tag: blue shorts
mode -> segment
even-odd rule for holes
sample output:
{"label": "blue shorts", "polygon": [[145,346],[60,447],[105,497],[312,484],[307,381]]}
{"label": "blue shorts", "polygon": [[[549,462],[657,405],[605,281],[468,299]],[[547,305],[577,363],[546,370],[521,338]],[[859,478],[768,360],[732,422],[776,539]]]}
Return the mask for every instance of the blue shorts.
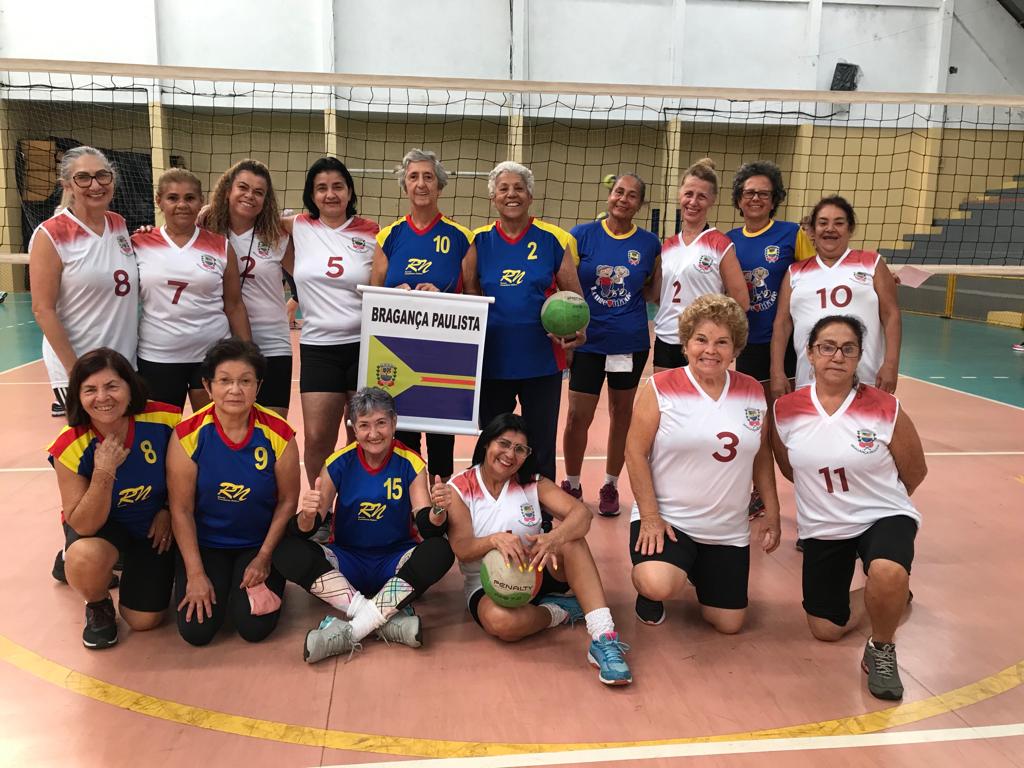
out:
{"label": "blue shorts", "polygon": [[416,546],[416,542],[410,541],[389,549],[346,549],[334,544],[323,545],[329,560],[334,559],[338,569],[350,584],[366,597],[375,595],[389,579],[395,576],[399,568],[399,563],[406,553]]}

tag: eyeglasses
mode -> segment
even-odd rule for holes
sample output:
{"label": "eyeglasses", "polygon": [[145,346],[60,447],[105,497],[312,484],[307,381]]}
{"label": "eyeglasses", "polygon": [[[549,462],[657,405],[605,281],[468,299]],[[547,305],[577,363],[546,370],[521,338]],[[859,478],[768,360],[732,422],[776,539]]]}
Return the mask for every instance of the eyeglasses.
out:
{"label": "eyeglasses", "polygon": [[243,377],[238,379],[220,378],[214,379],[212,383],[216,386],[225,389],[229,389],[236,385],[242,389],[250,389],[254,388],[259,384],[259,380],[253,377]]}
{"label": "eyeglasses", "polygon": [[525,459],[532,453],[532,448],[526,444],[514,443],[504,438],[497,438],[495,441],[499,449],[503,451],[513,451],[516,456]]}
{"label": "eyeglasses", "polygon": [[821,342],[813,345],[813,348],[821,355],[827,357],[833,357],[837,351],[841,351],[844,358],[854,358],[859,357],[861,349],[857,344],[850,342],[840,346],[830,342]]}
{"label": "eyeglasses", "polygon": [[771,191],[762,190],[744,189],[741,193],[741,197],[745,200],[752,200],[756,199],[764,201],[768,200],[773,196]]}
{"label": "eyeglasses", "polygon": [[76,173],[72,176],[72,180],[78,188],[86,189],[90,187],[94,179],[102,186],[108,186],[113,180],[114,176],[112,172],[108,170],[101,170],[93,174],[82,172]]}

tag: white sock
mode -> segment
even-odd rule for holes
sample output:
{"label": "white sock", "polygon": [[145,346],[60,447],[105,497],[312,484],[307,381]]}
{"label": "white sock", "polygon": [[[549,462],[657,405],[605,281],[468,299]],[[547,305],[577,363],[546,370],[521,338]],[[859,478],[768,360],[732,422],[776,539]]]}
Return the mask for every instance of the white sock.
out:
{"label": "white sock", "polygon": [[569,616],[568,612],[559,605],[552,603],[542,603],[541,607],[549,611],[551,615],[551,621],[548,626],[550,628],[563,624],[568,620]]}
{"label": "white sock", "polygon": [[601,636],[615,631],[614,623],[609,608],[603,607],[589,612],[585,616],[587,630],[594,641],[599,640]]}
{"label": "white sock", "polygon": [[607,485],[609,484],[617,488],[618,475],[611,475],[606,473],[605,478],[605,484]]}
{"label": "white sock", "polygon": [[353,641],[358,642],[385,623],[385,619],[373,601],[366,598],[358,592],[348,610],[348,615],[352,628]]}
{"label": "white sock", "polygon": [[580,475],[574,476],[567,475],[566,479],[569,484],[570,488],[576,490],[581,487],[580,479]]}

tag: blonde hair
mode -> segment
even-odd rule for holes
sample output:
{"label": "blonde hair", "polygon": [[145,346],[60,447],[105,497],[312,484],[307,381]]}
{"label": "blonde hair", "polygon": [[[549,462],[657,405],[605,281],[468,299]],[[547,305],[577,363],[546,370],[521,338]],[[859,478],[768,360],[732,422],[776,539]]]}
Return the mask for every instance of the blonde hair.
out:
{"label": "blonde hair", "polygon": [[203,193],[202,183],[199,178],[195,174],[188,170],[180,168],[171,168],[162,173],[158,179],[157,186],[156,197],[159,198],[163,193],[167,185],[174,183],[191,183],[196,187],[201,197]]}
{"label": "blonde hair", "polygon": [[230,218],[228,199],[232,187],[240,172],[248,172],[264,180],[267,186],[263,207],[254,222],[255,235],[262,242],[275,247],[285,234],[280,222],[280,215],[270,172],[266,165],[259,161],[251,159],[245,159],[231,166],[218,180],[211,195],[209,212],[205,220],[206,228],[225,236],[229,234]]}
{"label": "blonde hair", "polygon": [[746,313],[734,299],[721,294],[705,294],[695,299],[681,314],[679,320],[679,338],[684,348],[699,324],[705,321],[709,321],[728,329],[734,346],[734,352],[737,357],[747,344],[749,327]]}
{"label": "blonde hair", "polygon": [[706,182],[710,184],[714,195],[717,196],[719,188],[719,182],[717,174],[715,170],[715,163],[709,158],[704,158],[691,165],[684,173],[680,185],[681,186],[690,176]]}

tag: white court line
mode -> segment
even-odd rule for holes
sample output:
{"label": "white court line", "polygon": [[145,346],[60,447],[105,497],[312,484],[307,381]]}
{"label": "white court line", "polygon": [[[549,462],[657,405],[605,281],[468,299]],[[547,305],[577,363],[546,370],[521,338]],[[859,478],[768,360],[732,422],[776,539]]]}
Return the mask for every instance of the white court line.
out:
{"label": "white court line", "polygon": [[950,387],[930,381],[910,376],[904,374],[900,374],[900,378],[905,378],[923,383],[927,383],[933,386],[981,400],[991,403],[1007,407],[1021,411],[1024,411],[1023,407],[996,400],[972,393]]}
{"label": "white court line", "polygon": [[1003,725],[848,735],[743,740],[613,748],[481,757],[420,759],[349,764],[347,768],[495,768],[517,768],[521,766],[546,766],[585,763],[621,762],[656,759],[834,749],[851,749],[884,746],[982,740],[1024,736],[1024,723]]}
{"label": "white court line", "polygon": [[974,380],[978,378],[977,376],[961,376],[961,379],[970,380]]}

